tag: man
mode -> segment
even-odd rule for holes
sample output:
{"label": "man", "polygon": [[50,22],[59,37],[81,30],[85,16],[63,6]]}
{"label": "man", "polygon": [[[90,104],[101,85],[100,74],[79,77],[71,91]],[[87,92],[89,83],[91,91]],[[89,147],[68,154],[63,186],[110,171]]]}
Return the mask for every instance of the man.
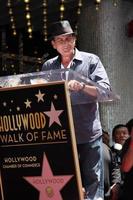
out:
{"label": "man", "polygon": [[[98,104],[97,102],[88,103],[80,104],[72,106],[73,115],[76,137],[77,141],[77,145],[79,156],[79,160],[81,172],[83,187],[85,188],[86,196],[86,200],[98,200],[103,199],[103,184],[102,171],[103,167],[102,162],[102,132],[101,125],[99,117]],[[59,55],[47,61],[43,64],[42,70],[61,69],[67,69],[69,68],[81,74],[102,86],[106,88],[106,89],[110,89],[110,86],[107,74],[98,56],[89,53],[78,51],[75,47],[76,40],[76,36],[67,20],[56,22],[51,25],[50,34],[51,43],[54,49],[56,49]],[[96,98],[99,93],[98,87],[87,85],[75,80],[68,81],[68,86],[70,90],[85,93]],[[102,179],[102,183],[100,180]]]}
{"label": "man", "polygon": [[116,125],[113,129],[112,134],[112,139],[114,143],[114,144],[113,146],[115,150],[115,145],[117,149],[117,146],[116,144],[121,144],[119,145],[118,146],[118,148],[122,148],[123,145],[129,136],[128,130],[126,126],[127,125],[121,124]]}
{"label": "man", "polygon": [[112,145],[111,149],[115,163],[116,163],[116,165],[120,166],[121,164],[121,153],[122,147],[126,140],[127,140],[129,136],[128,127],[127,129],[126,125],[122,124],[118,124],[115,126],[114,127],[112,131],[112,135],[113,147]]}
{"label": "man", "polygon": [[127,128],[126,125],[122,124],[118,124],[113,128],[112,132],[112,136],[113,146],[112,145],[111,149],[113,156],[114,161],[116,164],[116,165],[120,166],[121,164],[121,153],[122,147],[125,142],[128,138],[129,137],[129,133]]}
{"label": "man", "polygon": [[112,133],[112,139],[114,144],[113,145],[111,148],[113,164],[115,167],[115,169],[113,173],[112,180],[112,185],[113,183],[114,187],[112,187],[112,200],[118,200],[121,192],[121,185],[123,181],[122,182],[121,169],[121,157],[122,147],[127,139],[128,139],[129,135],[128,129],[127,129],[126,125],[122,124],[118,124],[113,128]]}

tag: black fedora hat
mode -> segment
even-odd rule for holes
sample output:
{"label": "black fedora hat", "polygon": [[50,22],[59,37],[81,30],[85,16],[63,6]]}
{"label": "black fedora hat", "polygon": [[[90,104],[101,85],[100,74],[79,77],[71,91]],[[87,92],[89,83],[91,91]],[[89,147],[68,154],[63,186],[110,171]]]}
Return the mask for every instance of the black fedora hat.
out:
{"label": "black fedora hat", "polygon": [[74,34],[74,31],[73,31],[69,22],[70,21],[64,20],[62,21],[60,21],[52,23],[49,27],[48,32],[48,39],[51,40],[56,36],[63,35]]}

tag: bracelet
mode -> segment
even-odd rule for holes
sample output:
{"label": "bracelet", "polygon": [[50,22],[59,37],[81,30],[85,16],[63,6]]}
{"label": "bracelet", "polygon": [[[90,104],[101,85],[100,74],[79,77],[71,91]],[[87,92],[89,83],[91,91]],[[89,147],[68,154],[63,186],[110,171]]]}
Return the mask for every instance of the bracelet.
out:
{"label": "bracelet", "polygon": [[81,90],[81,91],[84,90],[85,86],[86,86],[85,83],[81,82],[82,87]]}

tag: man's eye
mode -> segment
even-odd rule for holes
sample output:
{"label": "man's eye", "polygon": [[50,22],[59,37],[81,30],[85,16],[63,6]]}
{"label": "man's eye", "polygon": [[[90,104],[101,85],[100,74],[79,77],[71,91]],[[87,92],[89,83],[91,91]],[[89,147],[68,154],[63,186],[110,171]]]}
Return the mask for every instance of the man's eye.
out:
{"label": "man's eye", "polygon": [[64,41],[60,40],[56,40],[57,43],[62,43]]}

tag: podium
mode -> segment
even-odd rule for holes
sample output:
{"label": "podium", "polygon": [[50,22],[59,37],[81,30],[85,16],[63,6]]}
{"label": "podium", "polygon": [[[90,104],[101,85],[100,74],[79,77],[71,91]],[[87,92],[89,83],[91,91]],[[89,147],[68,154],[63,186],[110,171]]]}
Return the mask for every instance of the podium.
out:
{"label": "podium", "polygon": [[[73,122],[73,116],[71,106],[79,104],[84,104],[96,101],[112,101],[119,98],[119,96],[79,74],[71,70],[52,70],[44,72],[39,72],[3,77],[0,78],[0,102],[1,106],[0,113],[0,175],[1,200],[22,200],[26,199],[39,200],[83,200],[82,187],[78,157],[75,132]],[[74,79],[88,84],[97,86],[98,92],[98,96],[94,98],[82,92],[73,92],[69,91],[67,82]]]}

